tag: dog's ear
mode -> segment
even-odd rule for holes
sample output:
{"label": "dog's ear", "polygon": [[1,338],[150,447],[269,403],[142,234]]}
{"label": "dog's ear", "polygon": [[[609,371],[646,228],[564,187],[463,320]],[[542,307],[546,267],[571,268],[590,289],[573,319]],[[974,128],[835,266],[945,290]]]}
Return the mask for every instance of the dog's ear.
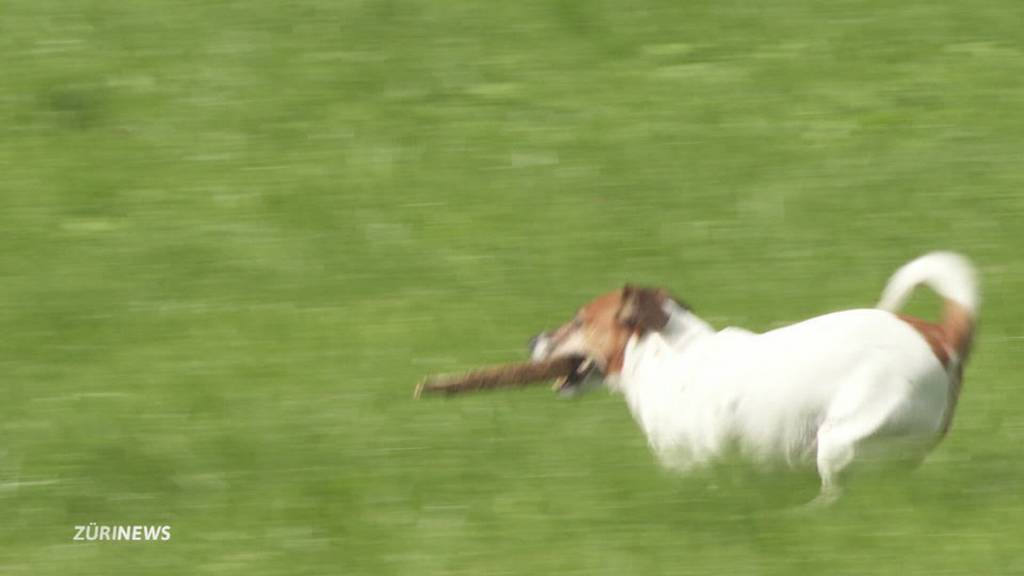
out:
{"label": "dog's ear", "polygon": [[651,288],[639,287],[627,284],[622,290],[621,304],[616,316],[617,322],[632,329],[636,329],[643,332],[661,330],[668,322],[669,316],[663,307],[668,296],[666,290]]}

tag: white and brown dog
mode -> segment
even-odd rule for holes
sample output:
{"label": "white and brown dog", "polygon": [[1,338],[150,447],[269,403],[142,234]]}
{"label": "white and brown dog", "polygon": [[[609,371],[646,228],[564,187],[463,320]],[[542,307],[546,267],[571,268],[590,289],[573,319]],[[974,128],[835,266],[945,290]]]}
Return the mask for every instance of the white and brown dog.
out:
{"label": "white and brown dog", "polygon": [[[887,459],[919,463],[949,430],[961,386],[963,367],[972,341],[979,298],[974,268],[965,257],[938,251],[909,262],[892,276],[876,309],[855,309],[828,314],[761,334],[731,327],[718,332],[663,290],[629,286],[601,296],[581,308],[571,322],[533,339],[530,350],[534,361],[567,355],[585,358],[574,375],[557,383],[562,392],[574,392],[589,382],[603,381],[613,390],[621,392],[661,463],[682,471],[713,462],[733,447],[757,462],[816,463],[822,486],[821,501],[832,501],[839,493],[838,475],[852,463],[880,453]],[[931,287],[945,300],[943,319],[935,324],[896,313],[920,283]]]}

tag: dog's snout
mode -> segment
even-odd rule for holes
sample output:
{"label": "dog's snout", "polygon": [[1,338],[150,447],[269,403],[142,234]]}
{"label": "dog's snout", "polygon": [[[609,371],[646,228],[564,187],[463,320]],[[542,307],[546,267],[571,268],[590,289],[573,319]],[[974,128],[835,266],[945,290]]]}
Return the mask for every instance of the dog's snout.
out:
{"label": "dog's snout", "polygon": [[528,343],[528,349],[531,359],[536,360],[542,360],[548,355],[550,339],[547,333],[541,333],[531,338]]}

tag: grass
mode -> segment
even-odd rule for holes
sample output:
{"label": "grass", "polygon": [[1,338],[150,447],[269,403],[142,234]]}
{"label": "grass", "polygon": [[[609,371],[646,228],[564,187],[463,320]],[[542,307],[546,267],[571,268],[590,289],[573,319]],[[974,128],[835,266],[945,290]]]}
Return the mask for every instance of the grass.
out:
{"label": "grass", "polygon": [[[1024,573],[1024,435],[1022,373],[1024,166],[1024,6],[1008,0],[781,2],[382,1],[239,2],[6,0],[0,18],[0,363],[4,373],[0,423],[0,574],[33,574],[1003,574]],[[413,403],[412,385],[422,374],[520,358],[528,336],[567,317],[583,300],[630,280],[672,287],[713,324],[765,329],[827,311],[874,303],[889,272],[907,259],[933,247],[961,250],[976,260],[985,279],[982,325],[953,433],[922,468],[905,478],[863,479],[836,508],[813,516],[792,516],[785,508],[814,494],[813,476],[763,477],[730,465],[693,478],[677,478],[657,468],[620,399],[601,393],[563,402],[540,390]],[[167,543],[73,542],[75,524],[172,525]]]}

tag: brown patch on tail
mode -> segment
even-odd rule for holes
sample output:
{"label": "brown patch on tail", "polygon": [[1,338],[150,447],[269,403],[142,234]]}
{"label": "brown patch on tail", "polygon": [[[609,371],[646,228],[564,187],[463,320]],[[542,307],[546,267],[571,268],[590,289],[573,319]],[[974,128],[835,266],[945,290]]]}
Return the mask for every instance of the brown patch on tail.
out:
{"label": "brown patch on tail", "polygon": [[[968,356],[973,336],[974,322],[970,313],[962,305],[950,300],[946,300],[942,319],[938,324],[907,315],[899,314],[897,316],[916,330],[924,338],[943,367],[948,369],[962,366]],[[950,366],[954,363],[958,366]]]}
{"label": "brown patch on tail", "polygon": [[970,312],[960,304],[950,300],[945,300],[942,320],[938,323],[929,322],[918,318],[902,314],[896,315],[916,330],[926,341],[937,358],[950,375],[951,383],[949,394],[949,403],[942,427],[942,437],[946,434],[950,428],[962,385],[964,363],[969,355],[974,331],[974,320]]}

